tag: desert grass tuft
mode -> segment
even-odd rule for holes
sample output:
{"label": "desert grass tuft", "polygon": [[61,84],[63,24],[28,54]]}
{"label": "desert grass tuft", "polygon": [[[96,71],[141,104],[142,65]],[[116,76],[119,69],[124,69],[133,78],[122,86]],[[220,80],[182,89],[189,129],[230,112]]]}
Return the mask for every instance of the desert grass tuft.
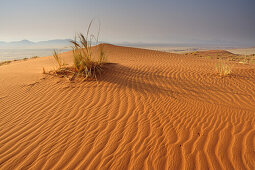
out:
{"label": "desert grass tuft", "polygon": [[230,75],[232,71],[232,67],[224,61],[222,59],[220,62],[216,64],[216,69],[217,73],[221,76],[225,76]]}
{"label": "desert grass tuft", "polygon": [[73,73],[73,75],[71,79],[72,81],[76,76],[80,76],[86,79],[96,79],[97,81],[97,76],[102,74],[103,70],[103,65],[104,65],[106,61],[106,57],[103,49],[103,45],[99,43],[98,39],[100,30],[100,26],[99,25],[99,30],[96,37],[94,34],[90,34],[90,30],[93,22],[93,20],[92,20],[89,25],[86,34],[84,34],[80,33],[75,36],[74,40],[71,40],[73,56],[73,67],[62,67],[64,66],[63,61],[59,55],[54,49],[54,51],[53,55],[59,66],[59,68],[56,72],[56,73],[61,74],[68,74]]}
{"label": "desert grass tuft", "polygon": [[53,52],[53,56],[57,63],[60,69],[61,68],[65,65],[64,64],[63,59],[62,59],[59,54],[55,49]]}
{"label": "desert grass tuft", "polygon": [[42,70],[43,68],[43,74],[46,74],[45,68],[43,66]]}
{"label": "desert grass tuft", "polygon": [[[106,60],[105,54],[103,50],[103,45],[98,45],[98,41],[99,31],[97,35],[97,36],[90,34],[90,29],[93,22],[93,20],[89,23],[88,29],[86,35],[80,33],[76,35],[75,39],[70,41],[72,44],[73,57],[73,61],[75,69],[78,74],[83,76],[85,79],[90,78],[94,79],[93,78],[97,79],[97,75],[102,73],[103,69],[102,67]],[[92,47],[92,42],[96,45]],[[99,26],[99,30],[100,32],[100,28]]]}

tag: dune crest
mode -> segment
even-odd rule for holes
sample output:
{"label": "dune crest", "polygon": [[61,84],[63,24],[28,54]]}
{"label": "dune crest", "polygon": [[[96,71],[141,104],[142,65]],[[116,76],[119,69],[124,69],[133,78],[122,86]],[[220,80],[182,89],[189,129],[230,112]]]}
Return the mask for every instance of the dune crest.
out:
{"label": "dune crest", "polygon": [[[42,67],[49,70],[55,67],[53,57],[32,59],[0,66],[0,169],[158,169],[255,169],[255,74],[253,65],[235,64],[232,77],[219,78],[215,72],[215,65],[217,61],[198,57],[194,55],[174,54],[105,44],[104,48],[109,62],[114,63],[105,72],[98,83],[94,81],[71,83],[67,80],[42,74]],[[67,63],[72,63],[71,52],[67,52],[62,55]]]}

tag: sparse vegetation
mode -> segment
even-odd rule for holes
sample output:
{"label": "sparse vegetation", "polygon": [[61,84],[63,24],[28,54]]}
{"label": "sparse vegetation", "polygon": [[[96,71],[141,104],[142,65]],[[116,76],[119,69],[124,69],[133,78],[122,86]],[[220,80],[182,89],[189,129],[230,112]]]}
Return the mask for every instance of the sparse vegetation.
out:
{"label": "sparse vegetation", "polygon": [[[15,59],[10,61],[3,61],[3,62],[0,62],[0,66],[2,66],[2,65],[10,64],[11,62],[21,61],[22,60],[24,61],[28,60],[28,58],[25,57],[25,58],[22,59]],[[32,58],[35,58],[35,57],[32,57]],[[37,56],[36,56],[37,57]]]}
{"label": "sparse vegetation", "polygon": [[4,62],[0,62],[0,66],[5,65],[11,63],[11,61],[2,61]]}
{"label": "sparse vegetation", "polygon": [[64,65],[63,59],[62,59],[56,50],[54,50],[53,55],[53,56],[57,63],[59,67],[58,69],[62,68]]}
{"label": "sparse vegetation", "polygon": [[96,78],[96,75],[102,73],[102,65],[105,61],[105,55],[103,51],[103,46],[101,45],[95,47],[95,49],[92,49],[91,42],[88,42],[86,38],[85,38],[83,34],[79,34],[79,38],[80,40],[79,44],[77,41],[72,41],[73,45],[73,60],[75,69],[77,73],[85,77],[86,78]]}
{"label": "sparse vegetation", "polygon": [[250,60],[248,56],[246,54],[243,59],[238,62],[244,64],[249,64]]}
{"label": "sparse vegetation", "polygon": [[211,56],[207,56],[208,59],[213,59],[213,57]]}
{"label": "sparse vegetation", "polygon": [[43,66],[43,74],[46,74],[45,68]]}
{"label": "sparse vegetation", "polygon": [[217,73],[221,76],[226,76],[230,74],[231,74],[232,71],[232,67],[224,61],[222,59],[220,62],[216,64],[216,69]]}
{"label": "sparse vegetation", "polygon": [[[25,61],[29,59],[31,59],[26,57],[22,59],[15,59],[10,61],[6,61],[0,62],[0,66],[3,65],[4,65],[8,64],[12,62],[23,61],[21,60]],[[34,57],[30,57],[33,58],[38,58],[38,56],[32,56]]]}
{"label": "sparse vegetation", "polygon": [[239,63],[246,64],[254,64],[255,62],[255,57],[252,55],[246,55],[243,57],[242,58],[239,62]]}
{"label": "sparse vegetation", "polygon": [[[92,34],[90,34],[90,29],[93,22],[93,20],[92,20],[89,25],[86,35],[80,33],[76,35],[75,39],[70,41],[72,43],[73,61],[73,67],[62,67],[64,66],[62,58],[59,55],[55,50],[53,54],[53,55],[55,59],[59,66],[58,70],[56,72],[57,74],[64,75],[72,73],[73,75],[71,79],[69,80],[73,80],[76,76],[80,76],[86,79],[90,78],[91,79],[97,79],[97,75],[101,75],[103,71],[103,66],[106,61],[105,53],[104,53],[103,49],[103,45],[98,45],[98,43],[99,31],[96,37]],[[95,46],[92,46],[92,42],[93,42]]]}
{"label": "sparse vegetation", "polygon": [[249,63],[250,61],[250,64],[255,64],[255,57],[254,56],[250,59]]}

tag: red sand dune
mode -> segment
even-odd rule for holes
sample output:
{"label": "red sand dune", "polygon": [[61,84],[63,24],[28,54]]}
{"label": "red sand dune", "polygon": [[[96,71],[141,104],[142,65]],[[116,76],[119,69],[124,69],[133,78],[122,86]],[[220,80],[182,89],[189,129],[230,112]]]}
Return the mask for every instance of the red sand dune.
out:
{"label": "red sand dune", "polygon": [[[43,67],[48,71],[54,68],[54,61],[52,57],[47,57],[16,62],[0,67],[0,169],[141,169],[255,169],[255,76],[254,65],[234,64],[232,76],[221,78],[215,72],[215,65],[217,61],[190,55],[182,55],[109,45],[105,45],[105,49],[109,62],[114,63],[106,71],[98,83],[94,81],[72,83],[65,79],[42,74]],[[63,54],[66,63],[71,63],[71,51]]]}

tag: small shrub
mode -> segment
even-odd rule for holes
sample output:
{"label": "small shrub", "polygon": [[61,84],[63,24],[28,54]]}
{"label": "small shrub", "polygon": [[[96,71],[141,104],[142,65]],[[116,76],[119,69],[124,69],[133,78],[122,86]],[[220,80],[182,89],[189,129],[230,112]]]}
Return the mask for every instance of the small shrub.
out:
{"label": "small shrub", "polygon": [[217,73],[221,76],[226,76],[230,74],[231,74],[232,70],[231,66],[225,62],[224,61],[220,61],[220,62],[216,64],[216,69]]}

